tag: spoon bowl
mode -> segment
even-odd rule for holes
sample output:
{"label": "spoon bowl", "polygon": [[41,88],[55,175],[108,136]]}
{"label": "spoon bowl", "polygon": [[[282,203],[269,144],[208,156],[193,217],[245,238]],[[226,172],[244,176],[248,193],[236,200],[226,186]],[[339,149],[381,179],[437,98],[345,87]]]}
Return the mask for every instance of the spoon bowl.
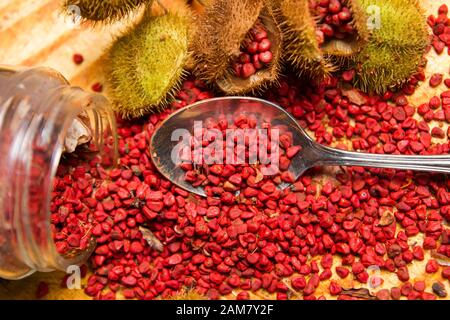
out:
{"label": "spoon bowl", "polygon": [[[172,152],[179,140],[174,138],[173,134],[178,129],[183,129],[192,133],[195,121],[201,121],[206,122],[210,119],[216,119],[220,116],[225,115],[229,121],[241,114],[255,118],[258,125],[264,122],[270,123],[272,127],[276,127],[292,133],[293,145],[297,145],[302,147],[301,151],[291,160],[289,170],[297,180],[307,169],[316,166],[356,166],[416,170],[433,172],[450,173],[450,155],[403,155],[373,154],[341,150],[323,146],[313,141],[299,125],[296,119],[278,105],[262,99],[257,98],[236,96],[207,99],[185,107],[168,116],[156,129],[151,139],[150,150],[152,161],[163,176],[178,186],[188,191],[206,197],[203,187],[195,187],[185,180],[185,172],[172,158]],[[277,188],[284,189],[290,185],[282,182]]]}
{"label": "spoon bowl", "polygon": [[[205,122],[210,118],[217,118],[221,115],[226,115],[230,121],[234,116],[242,114],[249,116],[253,116],[257,121],[257,126],[264,122],[268,122],[273,126],[283,126],[293,134],[293,144],[303,146],[302,157],[295,157],[292,161],[289,169],[297,179],[306,170],[312,166],[308,154],[314,143],[293,117],[279,106],[270,102],[258,98],[244,97],[224,97],[204,100],[193,104],[179,110],[169,116],[155,131],[151,140],[151,156],[154,163],[162,175],[178,186],[186,190],[200,195],[205,196],[205,193],[202,187],[194,187],[188,182],[184,180],[185,171],[173,162],[171,156],[172,151],[175,145],[178,141],[173,142],[172,133],[177,129],[185,129],[191,132],[194,125],[194,121],[201,121]],[[283,183],[278,186],[282,190],[290,185],[286,183]]]}

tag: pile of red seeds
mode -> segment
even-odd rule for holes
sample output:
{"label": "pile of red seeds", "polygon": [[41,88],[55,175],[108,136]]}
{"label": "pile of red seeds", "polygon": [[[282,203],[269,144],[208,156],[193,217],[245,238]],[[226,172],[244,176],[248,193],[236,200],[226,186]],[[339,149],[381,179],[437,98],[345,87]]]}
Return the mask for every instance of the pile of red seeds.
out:
{"label": "pile of red seeds", "polygon": [[273,54],[270,50],[271,46],[271,42],[268,38],[267,31],[262,23],[258,23],[249,31],[249,38],[245,41],[243,43],[241,47],[241,53],[235,62],[233,62],[233,70],[236,76],[245,79],[249,78],[259,70],[264,68],[264,66],[270,64],[273,58]]}
{"label": "pile of red seeds", "polygon": [[[431,14],[427,19],[428,25],[432,28],[433,34],[432,41],[432,45],[437,53],[440,54],[444,51],[445,47],[449,47],[450,43],[450,22],[448,16],[448,6],[444,4],[439,7],[437,17]],[[450,48],[448,52],[450,55]]]}
{"label": "pile of red seeds", "polygon": [[310,8],[314,15],[318,17],[318,21],[317,38],[320,45],[329,40],[334,38],[337,39],[344,39],[354,34],[354,28],[352,24],[352,14],[345,0],[310,0]]}
{"label": "pile of red seeds", "polygon": [[[377,266],[384,272],[395,273],[401,284],[392,288],[374,289],[376,299],[433,299],[446,297],[450,276],[450,267],[440,264],[450,257],[450,204],[449,181],[441,175],[397,170],[354,167],[336,168],[323,178],[324,169],[312,169],[294,183],[292,188],[272,193],[269,181],[259,181],[256,188],[248,185],[248,179],[240,185],[253,188],[254,192],[242,192],[239,198],[218,198],[212,189],[228,182],[220,178],[217,186],[207,174],[204,181],[211,192],[207,198],[195,196],[173,185],[158,173],[150,160],[149,142],[155,128],[171,111],[167,111],[136,122],[118,121],[120,164],[117,169],[106,171],[97,158],[82,162],[72,159],[60,167],[55,183],[51,210],[57,246],[61,253],[84,248],[92,234],[96,239],[97,247],[90,260],[92,272],[84,292],[96,299],[115,299],[118,292],[127,298],[151,299],[172,297],[181,291],[195,290],[213,300],[225,296],[248,300],[255,291],[275,294],[277,298],[325,299],[322,282],[330,295],[342,299],[357,299],[350,289],[342,287],[341,280],[351,278],[356,282],[379,287],[383,285],[383,275],[371,276],[370,269]],[[369,96],[357,91],[348,92],[339,87],[337,78],[331,78],[318,85],[302,84],[296,79],[287,78],[276,88],[269,90],[264,97],[284,107],[320,143],[345,149],[382,154],[448,154],[450,130],[443,130],[450,122],[450,90],[418,106],[409,104],[407,95],[412,94],[418,82],[426,80],[422,70],[413,79],[408,88],[396,93],[388,92],[382,96]],[[200,81],[190,79],[185,81],[172,107],[176,109],[213,96]],[[422,274],[430,274],[425,280],[412,278],[409,271],[412,264],[427,259]],[[143,233],[142,228],[148,229],[164,246],[160,252]],[[212,169],[215,176],[220,176],[224,168]]]}
{"label": "pile of red seeds", "polygon": [[[334,179],[318,180],[319,169],[311,171],[294,183],[293,188],[271,194],[271,200],[258,202],[265,192],[258,189],[238,200],[222,201],[215,197],[199,198],[173,185],[158,174],[150,160],[148,145],[155,126],[168,115],[168,111],[151,117],[141,123],[119,122],[120,167],[106,173],[96,161],[80,164],[61,174],[55,183],[62,202],[54,205],[63,214],[58,223],[65,228],[78,230],[75,225],[92,225],[91,232],[97,239],[97,247],[90,260],[94,274],[90,276],[85,292],[96,298],[113,298],[119,290],[127,298],[149,299],[174,296],[178,291],[192,288],[212,299],[235,293],[238,298],[249,298],[249,293],[262,289],[280,299],[295,298],[301,293],[305,299],[324,298],[315,294],[320,282],[333,278],[328,291],[341,299],[353,297],[342,293],[338,278],[354,277],[355,281],[366,283],[369,279],[368,267],[376,265],[383,270],[395,272],[403,284],[399,293],[410,298],[434,298],[430,287],[425,291],[416,290],[410,281],[408,266],[415,260],[423,260],[428,249],[450,258],[448,230],[443,221],[450,219],[448,183],[442,176],[385,169],[342,168],[337,171]],[[284,81],[278,89],[271,90],[266,97],[284,107],[295,116],[303,127],[309,130],[320,143],[373,153],[430,154],[449,153],[448,139],[432,142],[429,120],[415,120],[416,107],[410,106],[406,96],[391,93],[381,97],[364,96],[366,103],[357,106],[344,96],[334,77],[316,87],[300,86]],[[187,80],[172,107],[177,108],[212,96],[199,81]],[[151,230],[164,246],[162,253],[153,249],[140,232],[142,226]],[[433,258],[423,272],[432,273],[441,272],[443,277],[449,279],[450,268],[441,268]],[[441,123],[450,122],[443,109],[433,105],[433,118]],[[407,240],[419,234],[424,234],[424,241],[416,243]],[[394,287],[390,293],[393,298],[397,297],[398,289]],[[449,91],[436,98],[444,102]],[[343,138],[352,142],[349,146],[341,142]]]}
{"label": "pile of red seeds", "polygon": [[[271,199],[271,194],[280,192],[275,187],[283,182],[291,183],[296,182],[293,174],[288,170],[293,157],[301,150],[300,146],[293,145],[292,133],[286,132],[280,135],[278,139],[279,148],[273,149],[271,137],[271,131],[275,129],[282,130],[272,126],[269,122],[262,122],[259,126],[255,117],[240,114],[233,119],[234,123],[229,123],[225,115],[219,116],[217,120],[208,118],[208,130],[218,130],[222,135],[222,145],[216,146],[216,140],[208,136],[206,132],[202,132],[202,137],[195,137],[195,142],[188,146],[188,160],[179,165],[186,171],[185,180],[195,187],[201,186],[205,188],[205,193],[211,197],[220,197],[220,202],[231,204],[235,202],[234,192],[242,191],[240,202],[245,202],[249,198],[255,197],[255,205],[259,205]],[[210,152],[206,152],[202,156],[201,166],[197,164],[190,159],[196,159],[196,144],[206,150],[211,146],[215,150],[219,147],[223,152],[223,156],[218,163],[206,164],[213,162],[205,158],[205,154],[216,156]],[[231,145],[225,137],[230,130],[241,130],[242,137],[236,136],[236,140],[242,139],[243,146],[238,147],[233,140]],[[273,174],[264,174],[263,168],[269,169],[272,152],[277,158],[273,166]],[[257,128],[267,130],[263,136],[251,136],[249,130]],[[266,148],[266,159],[259,159],[268,164],[261,164],[258,160],[259,148]],[[228,163],[224,155],[232,156],[235,160],[240,159],[241,165]],[[255,160],[255,164],[250,164],[251,157]],[[217,208],[215,217],[219,213]],[[273,201],[272,206],[277,206]]]}

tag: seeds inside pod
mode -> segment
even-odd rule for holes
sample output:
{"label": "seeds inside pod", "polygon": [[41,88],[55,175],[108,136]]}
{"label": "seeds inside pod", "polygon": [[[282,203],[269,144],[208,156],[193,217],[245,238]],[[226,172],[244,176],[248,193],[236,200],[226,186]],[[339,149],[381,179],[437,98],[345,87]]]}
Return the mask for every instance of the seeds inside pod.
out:
{"label": "seeds inside pod", "polygon": [[195,63],[194,72],[198,77],[214,85],[227,94],[237,94],[255,91],[277,80],[280,64],[281,32],[275,20],[271,7],[267,6],[267,2],[262,0],[215,0],[206,7],[204,13],[200,15],[197,21],[197,27],[196,38],[193,42],[193,51]]}
{"label": "seeds inside pod", "polygon": [[290,62],[296,68],[300,75],[304,75],[316,79],[322,79],[327,76],[336,69],[332,62],[328,58],[324,56],[319,44],[325,39],[318,40],[322,35],[317,32],[315,19],[311,13],[308,0],[286,0],[284,1],[278,0],[276,12],[281,24],[285,40],[284,56],[286,60]]}
{"label": "seeds inside pod", "polygon": [[364,19],[365,15],[360,14],[362,9],[358,0],[279,0],[275,3],[277,16],[280,21],[285,37],[285,54],[286,60],[292,63],[300,74],[320,81],[337,69],[338,58],[353,56],[360,50],[367,41],[369,33]]}
{"label": "seeds inside pod", "polygon": [[150,7],[154,0],[65,0],[64,5],[65,10],[72,12],[75,8],[82,17],[87,20],[98,21],[113,22],[122,18],[123,18],[142,5],[146,4]]}
{"label": "seeds inside pod", "polygon": [[108,65],[109,85],[109,94],[114,103],[114,109],[124,117],[128,118],[141,116],[151,112],[160,111],[171,99],[185,73],[184,68],[189,55],[188,50],[190,17],[187,10],[180,10],[176,12],[169,12],[162,16],[153,17],[147,12],[139,24],[127,32],[115,42],[110,50]]}
{"label": "seeds inside pod", "polygon": [[355,85],[367,92],[374,92],[380,94],[404,84],[415,74],[423,62],[424,53],[429,41],[426,21],[417,0],[360,0],[364,11],[370,7],[378,9],[379,13],[373,22],[377,22],[371,30],[372,34],[367,45],[354,59],[355,77]]}
{"label": "seeds inside pod", "polygon": [[361,50],[368,40],[370,33],[367,26],[367,17],[361,6],[360,0],[310,0],[310,9],[316,18],[318,39],[320,45],[323,53],[337,57],[346,57],[354,55]]}

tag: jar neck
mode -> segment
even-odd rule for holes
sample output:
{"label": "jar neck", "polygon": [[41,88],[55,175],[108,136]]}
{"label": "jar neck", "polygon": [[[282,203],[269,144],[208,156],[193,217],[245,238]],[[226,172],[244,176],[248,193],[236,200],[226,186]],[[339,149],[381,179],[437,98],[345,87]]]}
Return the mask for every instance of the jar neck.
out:
{"label": "jar neck", "polygon": [[[61,156],[68,131],[74,120],[82,113],[92,130],[92,141],[97,144],[100,152],[104,151],[106,131],[113,135],[115,128],[114,119],[106,99],[100,95],[88,93],[79,88],[69,86],[67,81],[58,74],[45,69],[30,69],[16,73],[0,91],[0,236],[3,228],[8,230],[11,254],[11,261],[22,267],[21,273],[15,277],[25,276],[34,271],[66,270],[67,266],[82,263],[90,253],[88,249],[74,256],[64,257],[57,253],[53,238],[50,215],[50,207],[53,182]],[[115,140],[111,151],[114,163],[116,157],[116,145]],[[0,278],[2,267],[0,262]]]}

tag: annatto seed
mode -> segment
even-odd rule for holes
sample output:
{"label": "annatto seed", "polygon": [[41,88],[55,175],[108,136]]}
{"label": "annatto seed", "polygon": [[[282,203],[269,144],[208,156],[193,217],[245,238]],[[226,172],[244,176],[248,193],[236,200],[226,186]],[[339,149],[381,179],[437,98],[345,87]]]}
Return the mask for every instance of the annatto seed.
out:
{"label": "annatto seed", "polygon": [[302,276],[298,276],[293,278],[292,277],[291,283],[292,287],[297,290],[303,290],[306,286],[306,279]]}
{"label": "annatto seed", "polygon": [[443,74],[437,73],[432,75],[429,81],[430,86],[433,88],[437,87],[438,86],[442,83],[443,78]]}
{"label": "annatto seed", "polygon": [[78,65],[79,65],[84,61],[84,57],[80,54],[79,53],[75,53],[73,56],[73,62]]}

